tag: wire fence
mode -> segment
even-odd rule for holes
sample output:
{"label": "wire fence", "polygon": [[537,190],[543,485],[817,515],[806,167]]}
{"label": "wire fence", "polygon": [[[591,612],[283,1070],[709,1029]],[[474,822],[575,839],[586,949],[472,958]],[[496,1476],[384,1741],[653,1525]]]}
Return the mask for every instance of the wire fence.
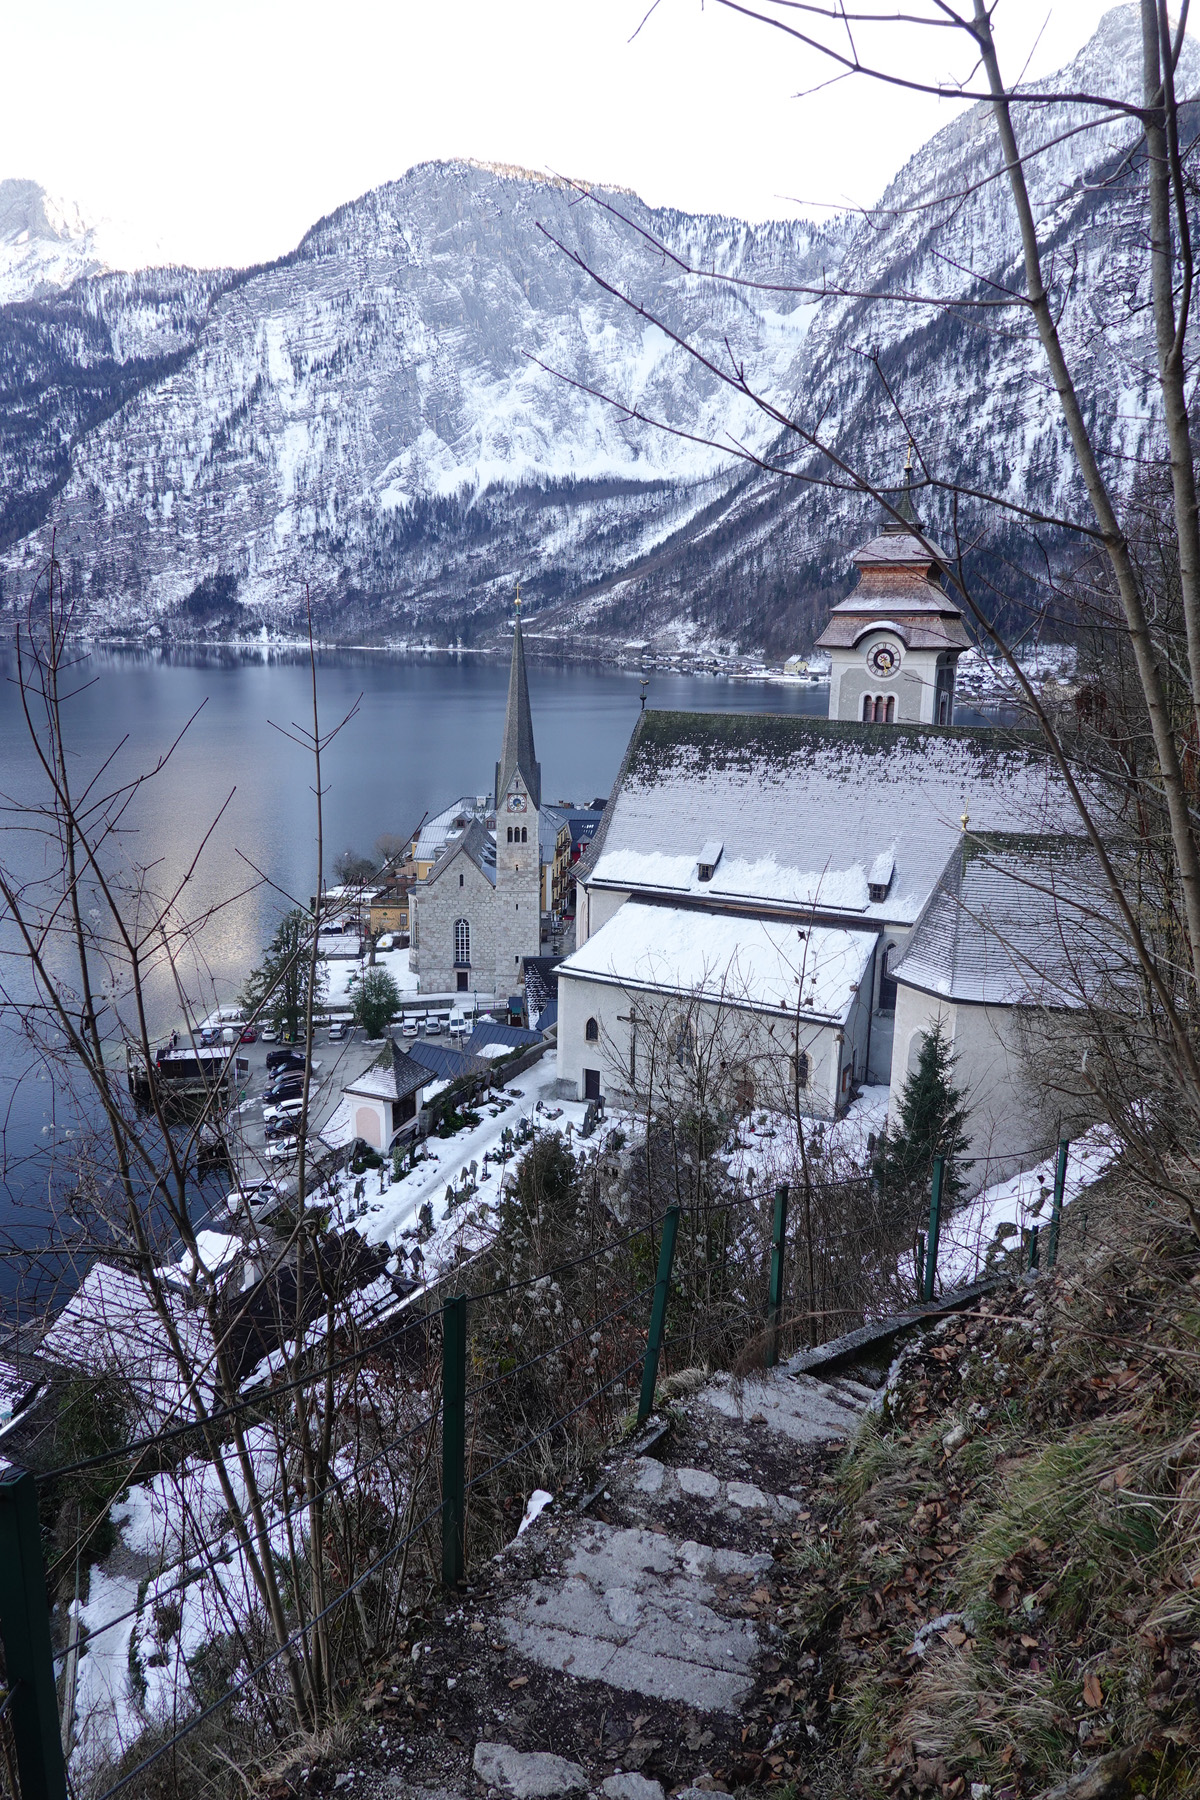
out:
{"label": "wire fence", "polygon": [[[615,1419],[649,1416],[665,1347],[707,1364],[757,1331],[767,1366],[780,1355],[787,1310],[800,1292],[825,1335],[835,1335],[849,1304],[835,1293],[825,1305],[812,1266],[811,1202],[818,1190],[828,1205],[822,1226],[831,1268],[861,1256],[862,1219],[838,1213],[874,1184],[864,1175],[805,1181],[790,1197],[787,1188],[733,1189],[656,1209],[572,1255],[554,1255],[528,1274],[450,1294],[479,1265],[476,1258],[425,1285],[423,1310],[370,1332],[350,1350],[321,1359],[254,1394],[40,1474],[19,1476],[31,1497],[48,1485],[154,1455],[168,1474],[185,1439],[213,1451],[213,1441],[250,1418],[276,1432],[279,1476],[296,1444],[292,1425],[319,1384],[329,1396],[334,1378],[400,1351],[408,1334],[418,1334],[428,1363],[440,1347],[440,1379],[432,1380],[432,1405],[403,1428],[381,1428],[377,1445],[331,1466],[329,1480],[306,1486],[289,1505],[286,1479],[256,1526],[200,1557],[179,1555],[177,1580],[161,1588],[151,1581],[133,1606],[83,1632],[76,1649],[155,1611],[218,1571],[240,1562],[240,1590],[227,1602],[232,1616],[242,1594],[257,1604],[246,1568],[255,1554],[268,1559],[281,1532],[303,1541],[320,1506],[342,1507],[381,1463],[392,1483],[392,1526],[360,1547],[328,1588],[292,1593],[288,1626],[265,1654],[251,1653],[244,1618],[237,1629],[246,1651],[215,1699],[193,1692],[194,1708],[177,1728],[91,1800],[115,1800],[224,1709],[247,1700],[270,1714],[288,1701],[272,1684],[282,1664],[292,1674],[314,1667],[313,1645],[327,1622],[361,1606],[365,1588],[378,1583],[377,1603],[400,1613],[411,1552],[432,1578],[440,1534],[442,1580],[461,1581],[476,1514],[485,1546],[500,1511],[525,1489],[554,1442],[610,1441]],[[62,1761],[54,1670],[47,1625],[43,1671],[30,1665],[0,1701],[0,1769],[13,1743],[12,1790],[19,1797],[22,1756]],[[26,1507],[23,1531],[0,1479],[0,1560],[11,1544],[30,1584],[45,1592],[35,1498]],[[936,1267],[939,1179],[936,1175],[924,1281]],[[62,1800],[66,1791],[53,1767],[27,1790]],[[11,1605],[1,1619],[10,1671],[14,1625]],[[22,1738],[23,1709],[42,1724]],[[512,1353],[522,1335],[535,1339],[527,1355]],[[414,1520],[420,1494],[436,1491]]]}

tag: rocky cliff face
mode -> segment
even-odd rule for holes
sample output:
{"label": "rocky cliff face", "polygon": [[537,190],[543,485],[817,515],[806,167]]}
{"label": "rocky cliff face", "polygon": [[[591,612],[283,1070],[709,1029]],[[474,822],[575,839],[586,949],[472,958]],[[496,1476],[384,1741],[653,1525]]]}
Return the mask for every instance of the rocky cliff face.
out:
{"label": "rocky cliff face", "polygon": [[[845,581],[844,550],[865,529],[869,508],[842,490],[760,473],[721,450],[731,443],[771,456],[780,448],[778,424],[706,366],[744,364],[755,387],[795,418],[823,416],[823,436],[880,480],[899,467],[910,428],[932,468],[1055,512],[1075,504],[1053,403],[1026,320],[1014,307],[976,306],[1016,280],[1017,239],[986,109],[977,106],[937,136],[897,177],[872,221],[758,225],[647,208],[633,195],[608,195],[610,211],[565,186],[514,171],[460,163],[423,165],[322,220],[287,259],[255,271],[91,276],[0,309],[0,540],[7,599],[18,596],[54,525],[96,622],[147,626],[162,617],[227,631],[230,618],[286,617],[309,582],[325,629],[354,635],[474,637],[495,625],[518,577],[551,629],[797,647]],[[1054,255],[1071,344],[1098,396],[1097,424],[1118,456],[1145,447],[1149,391],[1143,316],[1126,302],[1141,278],[1130,204],[1140,170],[1121,156],[1133,133],[1123,121],[1066,134],[1056,112],[1053,144],[1032,163],[1044,239]],[[1073,87],[1137,62],[1132,13],[1119,10],[1061,81]],[[957,308],[794,293],[738,281],[953,298]],[[650,239],[733,282],[684,274]],[[790,457],[793,472],[827,474],[805,450]],[[1021,121],[1028,144],[1047,126],[1032,109]]]}

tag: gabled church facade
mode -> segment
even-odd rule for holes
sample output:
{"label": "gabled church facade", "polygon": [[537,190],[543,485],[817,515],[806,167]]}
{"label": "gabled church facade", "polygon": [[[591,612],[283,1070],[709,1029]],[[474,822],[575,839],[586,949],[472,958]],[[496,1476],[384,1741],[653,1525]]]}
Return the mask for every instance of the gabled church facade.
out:
{"label": "gabled church facade", "polygon": [[[542,883],[540,844],[541,773],[535,749],[519,609],[515,626],[503,738],[492,796],[463,803],[450,819],[437,819],[436,855],[412,891],[410,962],[424,994],[487,994],[502,998],[521,991],[523,960],[540,955]],[[413,854],[421,867],[419,836]]]}
{"label": "gabled church facade", "polygon": [[[953,727],[953,668],[968,639],[961,615],[939,583],[939,559],[912,530],[880,533],[854,555],[862,579],[818,640],[830,650],[833,666],[828,719],[645,711],[639,719],[601,825],[578,874],[577,949],[558,968],[558,1076],[563,1096],[635,1097],[698,1053],[701,1040],[728,1102],[835,1117],[861,1085],[891,1086],[893,1108],[932,1024],[941,1017],[961,1060],[956,1078],[972,1095],[972,1149],[989,1182],[1010,1171],[1041,1137],[1024,1089],[1017,1027],[1020,1008],[1048,1004],[1046,983],[1035,978],[1031,947],[1061,935],[1062,907],[1051,917],[1045,875],[1022,887],[1021,857],[1055,857],[1079,829],[1074,808],[1036,733]],[[948,894],[987,894],[993,914],[975,925],[968,967],[961,961],[959,936],[946,928]],[[1072,1004],[1064,981],[1055,1004]]]}

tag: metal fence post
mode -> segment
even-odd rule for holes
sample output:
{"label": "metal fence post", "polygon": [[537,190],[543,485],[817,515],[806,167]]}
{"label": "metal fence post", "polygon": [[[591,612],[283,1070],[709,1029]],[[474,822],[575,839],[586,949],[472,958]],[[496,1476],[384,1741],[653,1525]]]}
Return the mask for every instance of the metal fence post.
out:
{"label": "metal fence post", "polygon": [[0,1634],[3,1638],[8,1680],[12,1691],[12,1726],[22,1800],[66,1800],[66,1778],[54,1670],[35,1478],[30,1472],[10,1467],[0,1477]]}
{"label": "metal fence post", "polygon": [[1039,1266],[1039,1230],[1036,1225],[1029,1228],[1028,1233],[1028,1271],[1037,1273]]}
{"label": "metal fence post", "polygon": [[664,1331],[665,1315],[681,1208],[673,1205],[665,1212],[656,1281],[652,1305],[647,1344],[643,1365],[642,1382],[637,1423],[642,1425],[653,1411],[659,1363]]}
{"label": "metal fence post", "polygon": [[775,1189],[768,1302],[769,1336],[765,1361],[767,1367],[775,1367],[778,1356],[783,1297],[784,1252],[787,1223],[789,1189],[785,1183]]}
{"label": "metal fence post", "polygon": [[1060,1222],[1063,1203],[1069,1146],[1068,1140],[1063,1136],[1059,1141],[1047,1251],[1047,1266],[1053,1268],[1057,1258]]}
{"label": "metal fence post", "polygon": [[928,1302],[933,1299],[939,1246],[941,1205],[945,1172],[945,1158],[940,1156],[934,1159],[928,1233],[923,1284],[923,1301]]}
{"label": "metal fence post", "polygon": [[465,1568],[464,1534],[466,1481],[465,1458],[466,1436],[465,1399],[466,1390],[467,1296],[459,1295],[447,1299],[443,1307],[442,1474],[443,1478],[443,1529],[442,1570],[444,1584],[452,1587],[463,1579]]}

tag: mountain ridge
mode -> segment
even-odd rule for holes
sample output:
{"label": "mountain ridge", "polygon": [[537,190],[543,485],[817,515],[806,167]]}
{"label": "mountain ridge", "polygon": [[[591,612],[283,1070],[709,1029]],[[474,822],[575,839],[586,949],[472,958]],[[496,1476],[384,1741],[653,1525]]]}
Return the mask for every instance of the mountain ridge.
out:
{"label": "mountain ridge", "polygon": [[[473,641],[496,630],[516,577],[559,639],[649,636],[681,643],[803,648],[847,582],[846,552],[871,526],[862,499],[822,485],[810,450],[781,447],[778,423],[711,371],[745,364],[773,406],[796,417],[822,411],[827,441],[879,483],[898,477],[909,428],[929,468],[1058,513],[1077,503],[1063,431],[1028,329],[982,332],[973,300],[1019,277],[1019,248],[982,103],[947,124],[900,171],[869,220],[751,222],[646,205],[636,195],[602,188],[595,206],[570,181],[458,160],[424,163],[318,219],[286,257],[250,270],[87,275],[62,294],[0,308],[0,577],[10,604],[28,582],[52,522],[96,627],[218,629],[286,620],[308,581],[326,634]],[[1069,243],[1089,306],[1063,287],[1063,329],[1113,458],[1144,455],[1153,438],[1153,392],[1140,323],[1095,309],[1141,275],[1129,199],[1139,175],[1126,119],[1089,126],[1081,111],[1077,130],[1032,157],[1031,185],[1048,244]],[[1134,67],[1131,8],[1110,12],[1060,82],[1102,66]],[[854,298],[854,292],[933,287],[959,310]],[[997,567],[1013,555],[1018,533],[993,519],[988,551]],[[924,500],[931,529],[946,530],[949,508],[934,492]],[[659,238],[685,263],[732,279],[687,274],[653,249]],[[739,446],[781,469],[767,474],[715,445]],[[832,289],[826,297],[756,288],[752,282]]]}

